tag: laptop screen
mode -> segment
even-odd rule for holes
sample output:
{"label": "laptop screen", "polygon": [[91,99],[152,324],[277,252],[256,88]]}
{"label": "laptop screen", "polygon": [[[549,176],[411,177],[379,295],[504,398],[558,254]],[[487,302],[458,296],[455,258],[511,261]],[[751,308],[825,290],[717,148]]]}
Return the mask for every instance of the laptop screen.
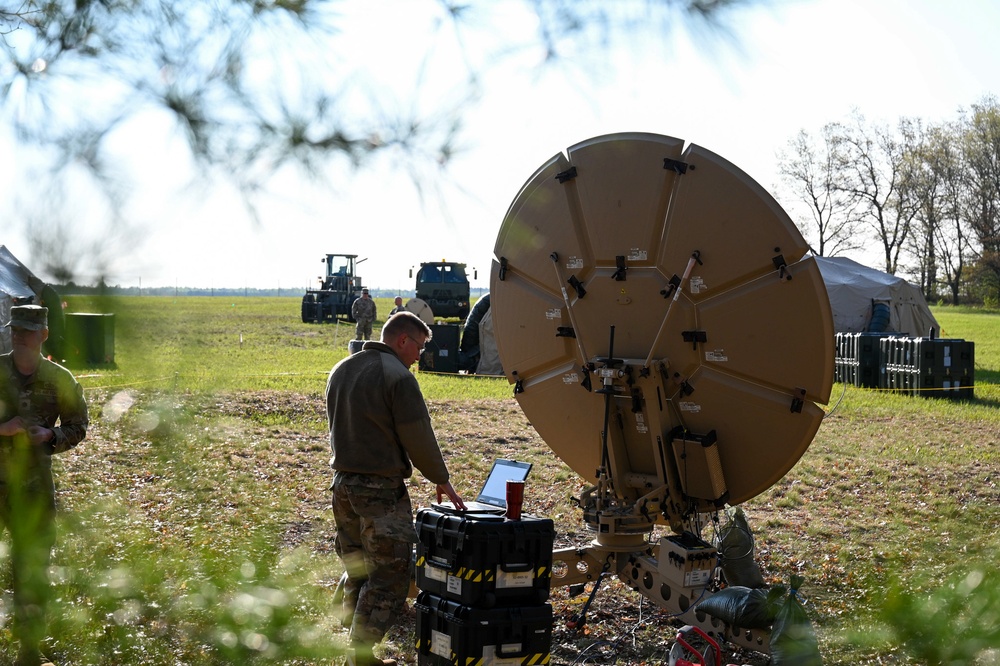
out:
{"label": "laptop screen", "polygon": [[506,507],[506,481],[511,480],[525,480],[532,466],[530,463],[501,459],[495,461],[479,496],[477,497],[477,501],[500,507]]}

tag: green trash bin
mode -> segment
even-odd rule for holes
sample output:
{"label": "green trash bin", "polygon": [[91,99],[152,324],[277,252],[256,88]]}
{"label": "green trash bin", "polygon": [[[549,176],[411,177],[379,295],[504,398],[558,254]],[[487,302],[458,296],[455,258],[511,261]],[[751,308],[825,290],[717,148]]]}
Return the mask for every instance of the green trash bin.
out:
{"label": "green trash bin", "polygon": [[106,313],[67,313],[65,319],[63,350],[67,365],[73,367],[114,364],[115,360],[114,343],[115,314]]}

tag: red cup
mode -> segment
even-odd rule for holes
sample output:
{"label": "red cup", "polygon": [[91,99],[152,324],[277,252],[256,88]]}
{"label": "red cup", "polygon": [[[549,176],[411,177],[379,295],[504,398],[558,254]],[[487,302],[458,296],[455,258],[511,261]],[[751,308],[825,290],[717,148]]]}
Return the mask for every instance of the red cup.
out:
{"label": "red cup", "polygon": [[524,494],[524,486],[525,484],[523,480],[508,480],[506,483],[506,517],[510,520],[520,520],[522,510]]}

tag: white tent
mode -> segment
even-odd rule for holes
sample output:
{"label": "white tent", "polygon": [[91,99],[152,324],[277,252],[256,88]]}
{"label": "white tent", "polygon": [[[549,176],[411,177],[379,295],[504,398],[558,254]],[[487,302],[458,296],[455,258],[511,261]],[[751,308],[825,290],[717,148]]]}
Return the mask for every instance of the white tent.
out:
{"label": "white tent", "polygon": [[45,284],[26,267],[4,246],[0,244],[0,353],[6,353],[11,350],[10,331],[5,325],[10,319],[10,309],[16,302],[23,303],[31,302],[39,303]]}
{"label": "white tent", "polygon": [[[903,279],[842,257],[816,257],[831,303],[835,332],[861,332],[872,330],[901,333],[913,337],[925,337],[933,328],[935,337],[940,331],[939,325],[931,312],[920,289]],[[885,304],[888,308],[889,319],[886,327],[870,327],[874,304]]]}

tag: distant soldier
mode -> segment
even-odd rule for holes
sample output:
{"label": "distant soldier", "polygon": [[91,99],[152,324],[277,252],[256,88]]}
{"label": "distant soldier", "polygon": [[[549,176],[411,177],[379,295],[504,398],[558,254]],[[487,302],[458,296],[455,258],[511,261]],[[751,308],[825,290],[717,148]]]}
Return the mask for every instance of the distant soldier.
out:
{"label": "distant soldier", "polygon": [[372,324],[376,317],[376,305],[373,299],[371,299],[367,288],[363,288],[361,297],[354,301],[352,308],[352,316],[356,322],[356,339],[361,340],[370,340],[372,332]]}
{"label": "distant soldier", "polygon": [[403,301],[401,297],[397,296],[394,300],[394,308],[390,311],[389,315],[390,317],[398,312],[402,311],[405,309],[403,305]]}
{"label": "distant soldier", "polygon": [[0,356],[0,525],[9,531],[12,568],[15,632],[20,642],[18,664],[42,664],[40,642],[46,631],[45,611],[49,588],[48,571],[52,547],[55,542],[55,494],[51,468],[51,456],[71,449],[84,439],[88,424],[88,414],[81,387],[68,370],[42,357],[41,348],[48,336],[47,308],[35,305],[11,307],[10,330],[13,351]]}

